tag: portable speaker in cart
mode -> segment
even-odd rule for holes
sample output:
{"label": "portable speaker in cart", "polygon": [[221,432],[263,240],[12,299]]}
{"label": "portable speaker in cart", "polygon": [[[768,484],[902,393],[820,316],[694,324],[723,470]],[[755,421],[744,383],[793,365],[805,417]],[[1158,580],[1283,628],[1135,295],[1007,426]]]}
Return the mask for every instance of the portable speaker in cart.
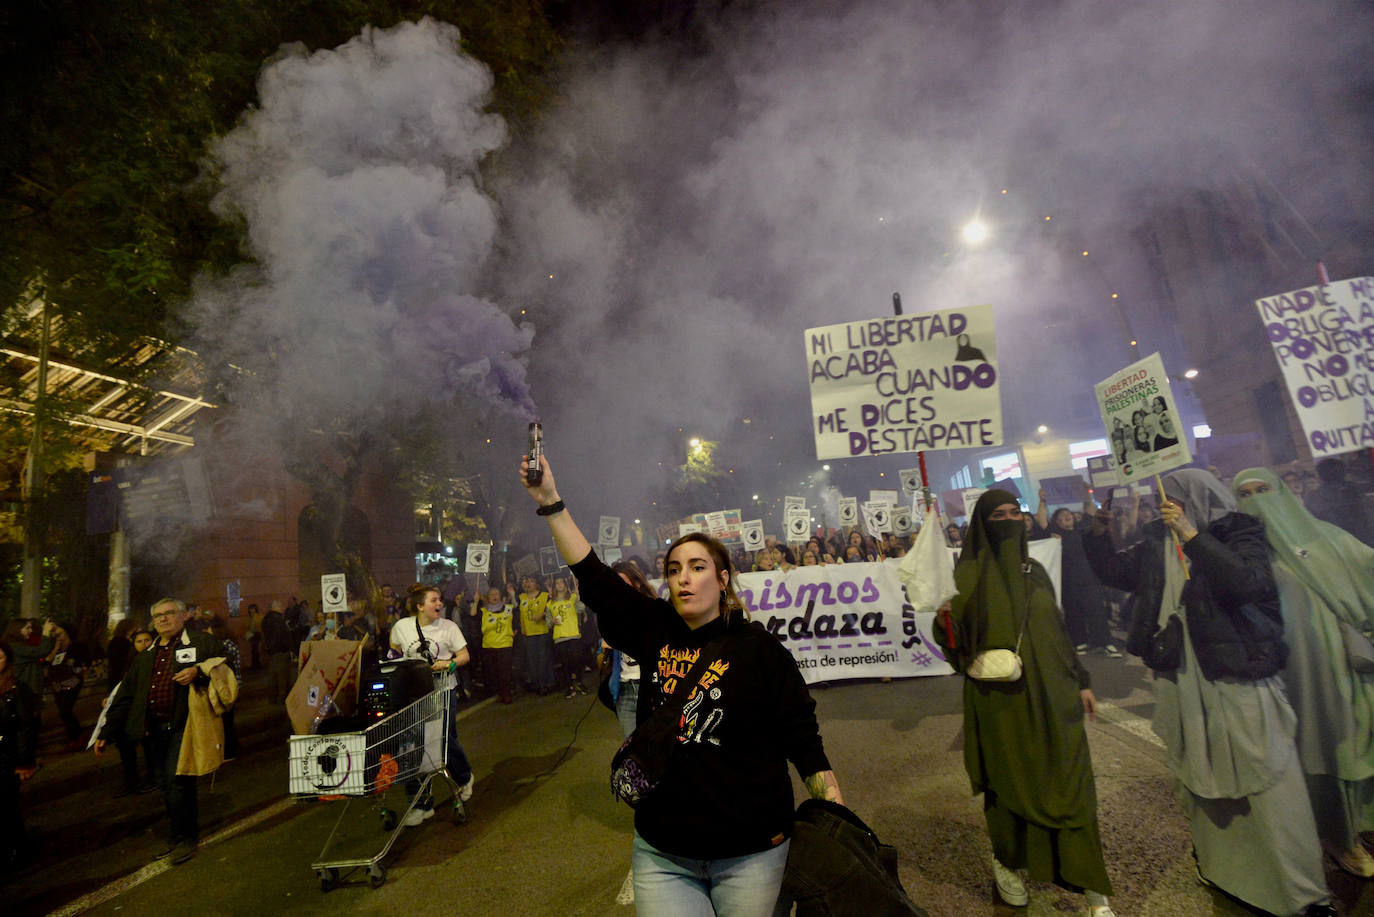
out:
{"label": "portable speaker in cart", "polygon": [[427,662],[423,660],[397,660],[384,663],[375,669],[369,669],[364,675],[360,700],[360,711],[370,722],[399,711],[434,689],[434,682]]}

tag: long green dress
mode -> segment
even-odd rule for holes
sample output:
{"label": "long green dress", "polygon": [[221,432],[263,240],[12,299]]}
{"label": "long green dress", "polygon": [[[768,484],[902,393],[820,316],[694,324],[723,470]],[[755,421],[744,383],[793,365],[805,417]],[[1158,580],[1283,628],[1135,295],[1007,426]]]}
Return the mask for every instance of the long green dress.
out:
{"label": "long green dress", "polygon": [[1321,837],[1345,851],[1354,848],[1358,832],[1374,829],[1374,674],[1354,672],[1346,658],[1341,623],[1368,634],[1374,629],[1374,550],[1339,528],[1315,518],[1275,474],[1261,467],[1243,471],[1232,481],[1235,489],[1250,481],[1263,481],[1271,490],[1239,499],[1239,510],[1262,518],[1271,545],[1290,653],[1284,679],[1297,719],[1296,746]]}
{"label": "long green dress", "polygon": [[[1027,555],[1025,530],[1019,519],[1007,526],[986,519],[995,507],[1017,501],[1009,493],[993,490],[984,494],[976,504],[955,574],[959,593],[951,602],[951,628],[956,646],[944,648],[961,670],[981,650],[1019,647],[1024,675],[1015,682],[989,682],[965,678],[965,763],[974,794],[983,793],[986,819],[995,856],[1005,867],[1026,869],[1031,879],[1111,895],[1111,886],[1102,857],[1096,810],[1096,793],[1080,692],[1089,684],[1064,628],[1048,573]],[[949,633],[937,634],[941,643],[950,643]]]}

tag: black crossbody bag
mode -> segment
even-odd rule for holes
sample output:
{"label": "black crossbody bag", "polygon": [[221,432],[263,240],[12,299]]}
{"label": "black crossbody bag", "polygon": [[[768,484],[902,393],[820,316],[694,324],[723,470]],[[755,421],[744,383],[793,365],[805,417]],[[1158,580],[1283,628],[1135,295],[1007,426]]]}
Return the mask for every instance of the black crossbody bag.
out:
{"label": "black crossbody bag", "polygon": [[680,727],[683,708],[711,662],[718,658],[724,641],[718,637],[703,646],[696,662],[680,682],[676,691],[636,729],[621,745],[611,761],[611,791],[616,798],[635,808],[657,788],[668,767],[673,754],[682,743]]}

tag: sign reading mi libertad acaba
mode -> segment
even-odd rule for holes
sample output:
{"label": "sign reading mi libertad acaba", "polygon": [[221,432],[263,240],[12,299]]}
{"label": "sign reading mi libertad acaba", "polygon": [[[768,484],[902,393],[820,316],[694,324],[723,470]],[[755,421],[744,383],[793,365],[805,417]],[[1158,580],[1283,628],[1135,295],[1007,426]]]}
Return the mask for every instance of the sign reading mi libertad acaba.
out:
{"label": "sign reading mi libertad acaba", "polygon": [[804,342],[811,390],[813,425],[818,460],[939,449],[996,446],[1003,441],[992,306],[983,306],[830,325],[806,330]]}

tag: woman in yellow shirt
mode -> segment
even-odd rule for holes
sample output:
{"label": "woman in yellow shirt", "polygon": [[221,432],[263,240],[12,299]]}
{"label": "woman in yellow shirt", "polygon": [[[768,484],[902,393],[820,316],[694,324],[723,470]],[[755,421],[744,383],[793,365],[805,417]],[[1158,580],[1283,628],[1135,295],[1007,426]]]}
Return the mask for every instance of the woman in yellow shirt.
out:
{"label": "woman in yellow shirt", "polygon": [[568,683],[565,698],[571,698],[577,695],[586,695],[587,691],[580,676],[582,651],[581,632],[577,595],[569,591],[567,578],[557,576],[552,583],[552,595],[547,606],[553,620],[553,641],[558,663],[562,668]]}
{"label": "woman in yellow shirt", "polygon": [[498,703],[507,704],[512,703],[512,663],[514,632],[512,609],[503,603],[501,588],[492,587],[487,590],[485,601],[481,603],[481,626],[484,673],[491,683],[487,687],[498,695]]}
{"label": "woman in yellow shirt", "polygon": [[535,576],[525,576],[522,581],[522,590],[518,598],[520,614],[520,630],[523,640],[526,681],[541,697],[554,689],[554,681],[552,653],[553,647],[550,635],[551,617],[548,610],[549,594],[542,590]]}

